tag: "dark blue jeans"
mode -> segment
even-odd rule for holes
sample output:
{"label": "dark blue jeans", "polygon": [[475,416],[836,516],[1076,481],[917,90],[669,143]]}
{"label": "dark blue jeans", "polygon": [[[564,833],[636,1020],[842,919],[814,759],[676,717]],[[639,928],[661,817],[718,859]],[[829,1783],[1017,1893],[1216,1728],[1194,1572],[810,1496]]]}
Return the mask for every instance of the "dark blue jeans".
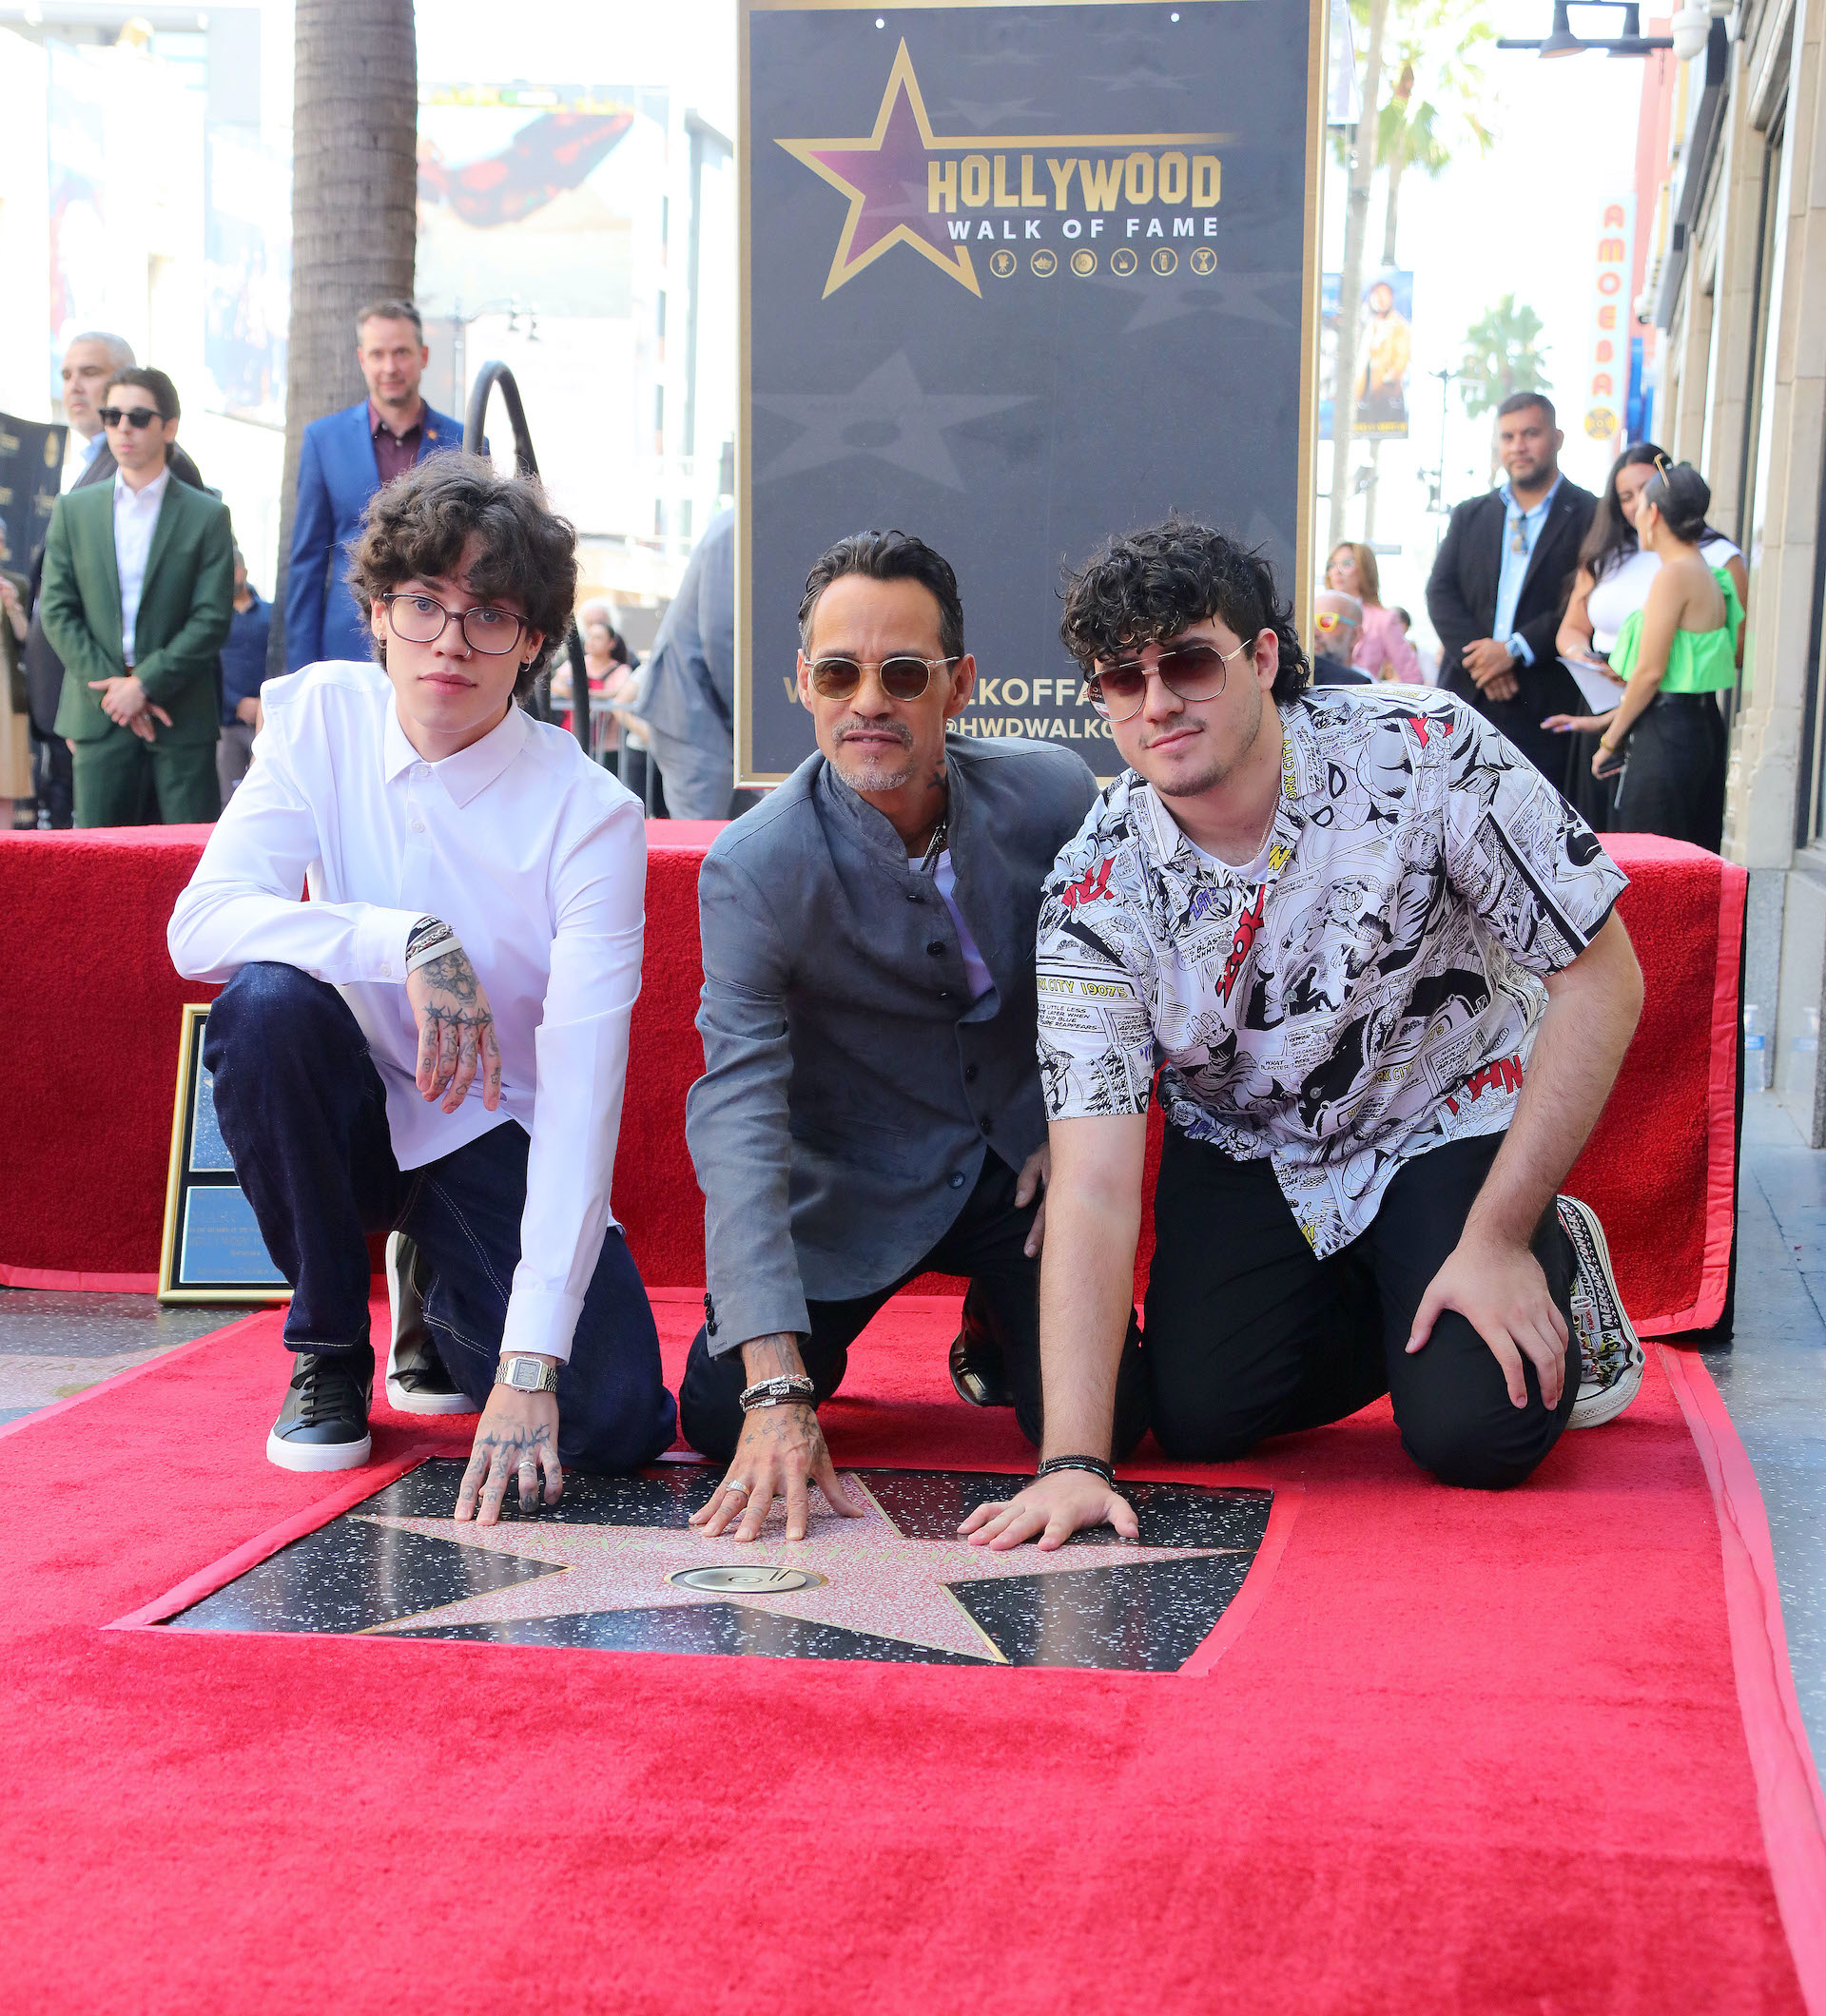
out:
{"label": "dark blue jeans", "polygon": [[[371,1279],[367,1234],[399,1230],[415,1241],[429,1271],[424,1315],[433,1342],[456,1384],[480,1408],[493,1384],[520,1243],[530,1140],[511,1120],[449,1154],[404,1173],[394,1157],[381,1082],[354,1015],[335,989],[288,965],[263,962],[243,967],[211,1008],[204,1050],[223,1134],[271,1255],[294,1289],[283,1330],[292,1350],[349,1350],[368,1342]],[[609,1229],[557,1387],[560,1460],[568,1466],[619,1470],[651,1462],[674,1439],[676,1406],[664,1386],[651,1308],[620,1231]]]}

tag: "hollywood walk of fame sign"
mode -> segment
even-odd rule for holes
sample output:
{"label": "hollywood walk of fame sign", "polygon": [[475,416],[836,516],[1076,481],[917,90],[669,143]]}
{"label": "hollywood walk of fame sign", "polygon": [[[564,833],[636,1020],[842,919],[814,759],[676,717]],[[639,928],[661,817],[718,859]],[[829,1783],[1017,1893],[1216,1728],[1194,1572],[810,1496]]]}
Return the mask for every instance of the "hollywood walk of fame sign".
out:
{"label": "hollywood walk of fame sign", "polygon": [[1059,573],[1117,532],[1181,511],[1260,543],[1303,622],[1310,565],[1318,297],[1316,232],[1327,0],[1092,0],[1092,4],[852,5],[846,0],[742,0],[743,421],[738,441],[737,775],[747,785],[779,780],[811,750],[811,727],[793,691],[797,608],[808,566],[832,540],[865,527],[899,527],[926,538],[957,567],[980,681],[959,729],[1067,741],[1104,777],[1120,766],[1058,636]]}
{"label": "hollywood walk of fame sign", "polygon": [[1020,1482],[989,1474],[876,1470],[851,1474],[864,1517],[845,1521],[818,1505],[806,1541],[787,1544],[775,1527],[753,1544],[708,1539],[687,1522],[716,1487],[713,1466],[665,1465],[635,1477],[570,1477],[559,1507],[485,1527],[452,1521],[461,1463],[433,1459],[171,1618],[175,1630],[257,1630],[485,1640],[513,1644],[977,1665],[1037,1665],[1171,1672],[1182,1667],[1210,1635],[1246,1578],[1267,1529],[1271,1492],[1150,1483],[1132,1486],[1142,1534],[1135,1544],[1102,1528],[1047,1555],[1030,1546],[999,1554],[958,1538],[958,1522],[973,1505]]}

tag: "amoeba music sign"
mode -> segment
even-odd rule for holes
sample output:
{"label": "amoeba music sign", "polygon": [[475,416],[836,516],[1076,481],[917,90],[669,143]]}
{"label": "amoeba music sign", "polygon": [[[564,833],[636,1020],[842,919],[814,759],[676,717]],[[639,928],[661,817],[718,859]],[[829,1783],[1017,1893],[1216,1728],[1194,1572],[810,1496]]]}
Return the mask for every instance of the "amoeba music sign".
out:
{"label": "amoeba music sign", "polygon": [[980,682],[961,729],[1073,741],[1102,776],[1117,768],[1113,746],[1058,638],[1060,573],[1115,532],[1179,512],[1207,518],[1265,550],[1302,611],[1310,560],[1317,298],[1316,203],[1326,0],[1116,0],[1098,6],[784,6],[743,0],[743,411],[738,451],[737,766],[741,783],[777,782],[812,748],[810,722],[794,698],[796,611],[809,564],[832,540],[861,528],[897,526],[931,541],[958,570]]}

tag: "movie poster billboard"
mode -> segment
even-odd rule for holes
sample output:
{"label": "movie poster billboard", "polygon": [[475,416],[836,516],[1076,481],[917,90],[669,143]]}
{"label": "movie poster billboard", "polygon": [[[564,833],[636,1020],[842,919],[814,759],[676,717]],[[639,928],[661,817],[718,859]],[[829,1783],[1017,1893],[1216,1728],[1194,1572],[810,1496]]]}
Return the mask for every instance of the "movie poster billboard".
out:
{"label": "movie poster billboard", "polygon": [[[1352,437],[1405,438],[1408,432],[1408,382],[1412,366],[1413,272],[1389,268],[1369,277],[1361,289],[1356,343],[1356,404]],[[1319,436],[1326,442],[1333,438],[1341,275],[1326,272],[1322,281]]]}
{"label": "movie poster billboard", "polygon": [[418,119],[417,298],[427,316],[469,318],[512,312],[563,318],[625,319],[631,310],[634,219],[643,198],[642,169],[666,147],[668,103],[666,93],[614,86],[448,84],[423,89]]}
{"label": "movie poster billboard", "polygon": [[291,182],[289,150],[282,151],[245,126],[212,126],[207,136],[204,329],[205,406],[212,411],[273,427],[284,426],[291,282]]}
{"label": "movie poster billboard", "polygon": [[797,608],[809,562],[832,540],[864,526],[897,526],[929,540],[957,567],[980,680],[961,730],[1068,741],[1105,777],[1119,765],[1058,635],[1059,578],[1112,533],[1179,512],[1217,523],[1263,549],[1296,599],[1310,572],[1318,280],[1315,247],[1318,148],[1325,115],[1327,0],[1182,0],[1182,5],[937,6],[880,14],[876,7],[742,0],[743,408],[738,474],[737,773],[744,784],[778,781],[812,748],[811,723],[793,694]]}

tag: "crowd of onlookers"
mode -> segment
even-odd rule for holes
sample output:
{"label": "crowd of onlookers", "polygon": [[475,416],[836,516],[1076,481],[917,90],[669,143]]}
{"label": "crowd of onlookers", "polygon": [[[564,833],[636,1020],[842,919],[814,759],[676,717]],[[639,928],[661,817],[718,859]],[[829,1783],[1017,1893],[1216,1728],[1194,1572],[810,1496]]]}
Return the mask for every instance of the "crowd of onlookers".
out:
{"label": "crowd of onlookers", "polygon": [[[430,408],[419,392],[428,355],[418,307],[393,299],[361,310],[355,334],[366,397],[308,426],[301,446],[280,649],[272,645],[273,610],[251,585],[223,504],[179,443],[178,389],[118,337],[95,331],[72,339],[61,366],[65,412],[75,439],[44,546],[20,572],[0,533],[0,825],[86,826],[214,820],[248,767],[268,670],[372,656],[370,626],[347,583],[348,554],[375,493],[426,456],[461,448],[461,423]],[[1424,658],[1407,610],[1384,604],[1374,549],[1345,541],[1329,554],[1308,641],[1316,684],[1437,683],[1477,708],[1603,831],[1617,824],[1719,846],[1722,824],[1725,733],[1719,700],[1735,682],[1747,585],[1741,554],[1704,522],[1709,496],[1699,475],[1641,442],[1620,456],[1601,499],[1563,476],[1554,410],[1544,395],[1525,392],[1505,402],[1496,420],[1503,482],[1454,510],[1428,582],[1428,606],[1442,649]],[[658,817],[724,818],[747,808],[754,794],[733,790],[734,518],[726,511],[707,528],[644,664],[608,601],[587,601],[577,612],[592,749]],[[573,671],[565,663],[533,705],[573,724]],[[1668,621],[1645,626],[1653,593],[1669,603]],[[1680,581],[1692,607],[1672,611]]]}
{"label": "crowd of onlookers", "polygon": [[[62,364],[63,405],[71,433],[64,483],[42,548],[16,558],[0,547],[0,825],[54,827],[213,821],[250,765],[264,678],[321,660],[372,656],[369,625],[347,584],[348,553],[375,493],[426,456],[461,448],[462,423],[429,407],[419,390],[428,357],[419,312],[412,302],[388,299],[362,309],[355,331],[365,398],[304,429],[294,502],[280,644],[271,638],[276,611],[251,583],[224,506],[179,442],[179,391],[165,373],[140,365],[123,338],[93,331],[71,339]],[[723,817],[752,800],[733,792],[733,515],[726,513],[702,539],[645,663],[627,642],[612,603],[586,601],[576,614],[590,700],[592,749],[659,816]],[[571,675],[562,661],[552,689],[532,704],[570,723]]]}

